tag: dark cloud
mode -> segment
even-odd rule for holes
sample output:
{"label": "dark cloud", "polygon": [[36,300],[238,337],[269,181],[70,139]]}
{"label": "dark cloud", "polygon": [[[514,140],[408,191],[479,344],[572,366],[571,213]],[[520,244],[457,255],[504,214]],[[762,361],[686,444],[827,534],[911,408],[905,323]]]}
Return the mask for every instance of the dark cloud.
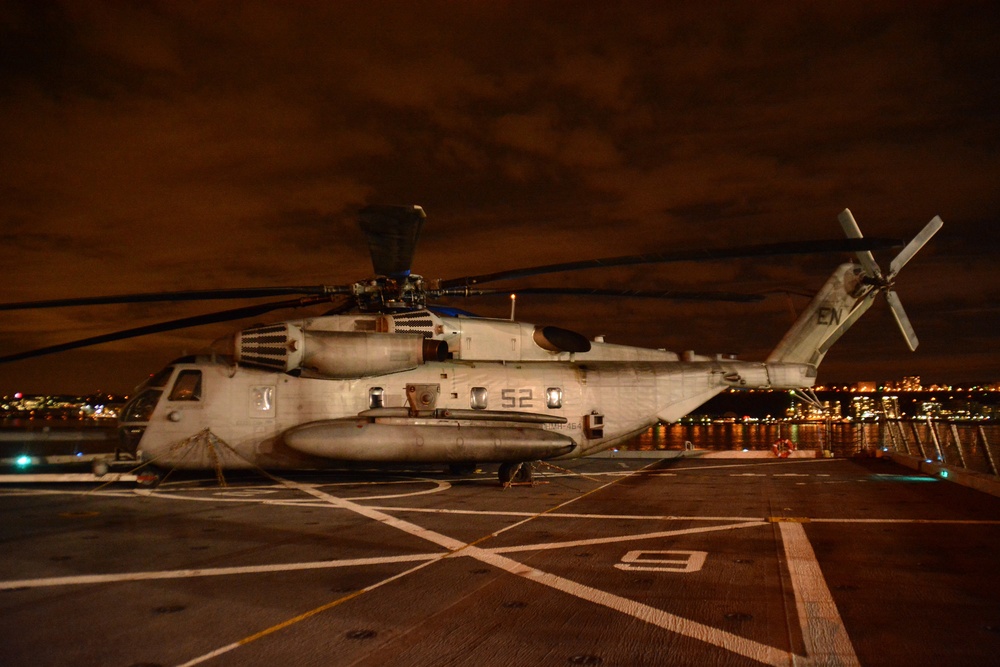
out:
{"label": "dark cloud", "polygon": [[[992,265],[997,246],[1000,53],[994,45],[998,24],[990,3],[898,3],[626,3],[271,3],[5,3],[0,9],[0,261],[8,273],[4,301],[140,291],[353,281],[369,272],[367,252],[352,216],[365,203],[421,203],[430,214],[414,268],[429,277],[451,277],[529,265],[671,248],[837,237],[836,213],[849,205],[868,235],[909,237],[936,213],[947,225],[902,276],[898,288],[923,342],[916,356],[906,353],[886,309],[879,306],[829,354],[821,376],[841,380],[919,372],[941,380],[998,379],[1000,366],[992,350],[998,278]],[[635,344],[762,355],[781,337],[790,317],[785,297],[750,306],[592,302],[534,298],[519,304],[520,315]],[[817,289],[840,258],[821,257],[556,276],[557,284],[764,291]],[[0,368],[0,389],[107,386],[105,357],[118,358],[114,374],[144,376],[148,360],[210,342],[228,329],[215,326]],[[177,305],[7,314],[0,336],[5,351],[189,314]],[[473,308],[502,317],[510,305],[499,298]]]}

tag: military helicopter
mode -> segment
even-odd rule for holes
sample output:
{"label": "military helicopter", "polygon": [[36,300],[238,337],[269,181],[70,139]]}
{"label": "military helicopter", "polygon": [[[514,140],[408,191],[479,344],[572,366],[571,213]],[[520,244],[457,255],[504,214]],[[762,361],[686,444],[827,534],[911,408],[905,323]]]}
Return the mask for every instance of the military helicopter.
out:
{"label": "military helicopter", "polygon": [[[409,270],[425,214],[420,206],[378,206],[360,211],[360,225],[367,238],[376,276],[348,285],[189,291],[0,304],[0,310],[86,305],[299,295],[291,299],[184,318],[0,357],[0,363],[174,329],[255,316],[284,308],[334,303],[324,315],[251,327],[235,333],[221,351],[177,359],[143,383],[121,412],[119,426],[124,448],[155,469],[309,469],[365,463],[444,463],[458,473],[483,462],[497,464],[501,483],[531,480],[531,462],[581,457],[607,450],[661,421],[674,422],[727,388],[807,389],[815,384],[818,367],[831,346],[871,307],[879,295],[884,295],[911,350],[919,343],[893,287],[897,274],[944,224],[936,216],[892,261],[887,275],[877,264],[871,250],[903,245],[886,239],[865,239],[849,209],[838,215],[846,240],[760,245],[710,251],[649,254],[549,265],[446,280],[427,280]],[[854,252],[858,263],[840,264],[765,361],[741,361],[729,355],[708,356],[611,344],[559,327],[480,317],[431,305],[434,299],[510,292],[481,285],[497,281],[595,267],[842,251]],[[687,299],[748,300],[760,297],[736,294],[533,288],[517,292]]]}

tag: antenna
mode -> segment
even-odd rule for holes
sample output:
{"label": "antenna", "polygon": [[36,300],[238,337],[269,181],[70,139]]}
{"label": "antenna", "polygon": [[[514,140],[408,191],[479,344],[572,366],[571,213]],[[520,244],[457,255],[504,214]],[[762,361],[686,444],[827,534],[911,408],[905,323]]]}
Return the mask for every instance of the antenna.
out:
{"label": "antenna", "polygon": [[510,294],[511,306],[511,311],[510,320],[513,321],[515,320],[516,295],[516,294]]}

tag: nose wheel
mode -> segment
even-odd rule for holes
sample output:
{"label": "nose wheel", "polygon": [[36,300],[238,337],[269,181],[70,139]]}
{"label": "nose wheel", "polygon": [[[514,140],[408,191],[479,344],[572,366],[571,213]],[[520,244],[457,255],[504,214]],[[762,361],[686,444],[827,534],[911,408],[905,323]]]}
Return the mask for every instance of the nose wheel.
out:
{"label": "nose wheel", "polygon": [[161,470],[153,466],[147,466],[137,473],[137,479],[136,483],[138,487],[145,489],[152,489],[158,486],[163,478],[163,474]]}

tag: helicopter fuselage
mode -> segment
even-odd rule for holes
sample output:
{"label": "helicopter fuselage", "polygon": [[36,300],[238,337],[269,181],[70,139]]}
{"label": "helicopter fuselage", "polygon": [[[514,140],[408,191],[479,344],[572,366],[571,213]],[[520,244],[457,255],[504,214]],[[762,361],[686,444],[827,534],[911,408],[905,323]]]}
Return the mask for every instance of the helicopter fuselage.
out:
{"label": "helicopter fuselage", "polygon": [[[617,445],[659,421],[675,421],[726,388],[794,388],[812,385],[816,370],[809,364],[746,362],[720,355],[709,357],[580,340],[572,332],[511,321],[441,316],[422,311],[400,315],[332,316],[281,324],[285,331],[267,343],[280,360],[261,361],[261,347],[249,349],[247,340],[277,333],[254,330],[236,335],[236,358],[191,358],[179,360],[147,383],[123,413],[121,427],[136,442],[144,460],[179,468],[287,468],[322,467],[349,461],[434,462],[450,463],[507,462],[586,456]],[[404,353],[408,336],[447,344],[447,352],[425,360]],[[286,364],[281,371],[246,366],[249,356],[266,365]],[[339,348],[351,358],[338,358]]]}

